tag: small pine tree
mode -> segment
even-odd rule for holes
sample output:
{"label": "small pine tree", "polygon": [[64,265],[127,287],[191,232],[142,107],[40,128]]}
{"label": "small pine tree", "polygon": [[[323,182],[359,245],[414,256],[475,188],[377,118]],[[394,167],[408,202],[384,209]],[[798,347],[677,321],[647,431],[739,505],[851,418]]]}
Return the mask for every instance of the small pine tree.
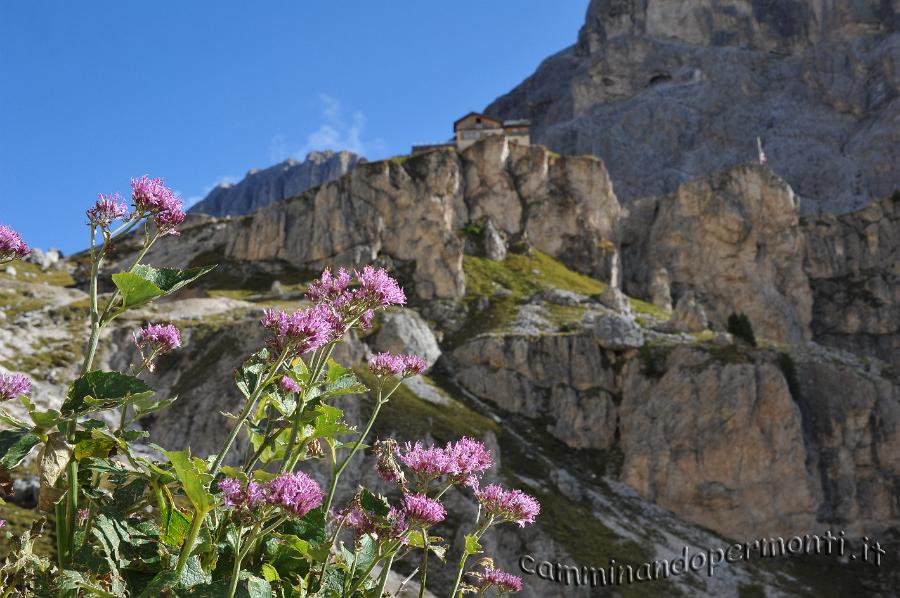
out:
{"label": "small pine tree", "polygon": [[757,345],[752,325],[748,317],[744,313],[737,314],[733,313],[728,317],[727,327],[727,331],[737,338],[742,340],[755,347]]}

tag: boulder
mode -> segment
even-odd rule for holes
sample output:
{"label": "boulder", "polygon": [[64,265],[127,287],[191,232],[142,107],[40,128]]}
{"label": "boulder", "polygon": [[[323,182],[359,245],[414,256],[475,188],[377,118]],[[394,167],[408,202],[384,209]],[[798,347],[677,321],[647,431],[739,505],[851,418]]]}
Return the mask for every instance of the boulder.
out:
{"label": "boulder", "polygon": [[707,329],[708,325],[707,316],[704,309],[697,300],[693,291],[686,291],[679,300],[671,317],[665,325],[666,330],[672,332],[680,332],[693,333],[700,332]]}
{"label": "boulder", "polygon": [[415,310],[402,308],[394,311],[384,313],[381,317],[380,326],[374,340],[373,349],[380,352],[384,351],[394,353],[411,353],[422,357],[430,368],[441,355],[441,351],[433,332],[423,318]]}
{"label": "boulder", "polygon": [[620,351],[641,348],[644,343],[644,333],[633,319],[617,314],[608,314],[594,318],[592,330],[594,336],[599,345],[605,349]]}
{"label": "boulder", "polygon": [[598,296],[598,301],[603,305],[611,309],[616,312],[628,315],[632,313],[628,299],[622,291],[610,285],[605,291]]}

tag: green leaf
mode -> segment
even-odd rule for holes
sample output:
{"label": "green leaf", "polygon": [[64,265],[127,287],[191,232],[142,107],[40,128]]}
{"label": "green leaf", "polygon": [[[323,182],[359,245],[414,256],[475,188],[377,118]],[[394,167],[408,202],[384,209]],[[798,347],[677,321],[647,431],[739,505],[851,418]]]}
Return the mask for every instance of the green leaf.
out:
{"label": "green leaf", "polygon": [[132,421],[136,420],[146,415],[160,410],[172,404],[177,400],[177,396],[173,396],[165,399],[160,399],[158,400],[151,397],[133,400],[132,404],[132,408],[134,412],[134,416]]}
{"label": "green leaf", "polygon": [[178,582],[178,578],[175,571],[162,571],[157,574],[145,588],[138,598],[155,598],[163,593],[164,590],[170,589],[176,586]]}
{"label": "green leaf", "polygon": [[325,541],[326,536],[325,532],[326,518],[323,508],[320,507],[311,511],[301,519],[288,521],[283,526],[284,531],[310,543],[321,543]]}
{"label": "green leaf", "polygon": [[471,555],[480,553],[482,551],[482,547],[479,542],[477,537],[470,534],[465,536],[466,543],[465,546],[465,551],[467,555]]}
{"label": "green leaf", "polygon": [[176,474],[185,492],[197,513],[204,515],[212,509],[215,503],[214,498],[206,489],[213,477],[206,472],[206,463],[197,457],[192,459],[188,450],[182,451],[169,451],[164,453],[172,464]]}
{"label": "green leaf", "polygon": [[267,580],[250,575],[249,575],[246,581],[246,589],[249,595],[249,598],[272,598],[272,590],[271,586]]}
{"label": "green leaf", "polygon": [[138,264],[130,272],[118,273],[112,276],[113,282],[122,294],[122,307],[127,308],[142,304],[158,297],[173,293],[187,284],[214,269],[216,265],[183,270],[167,268],[158,269],[148,265]]}
{"label": "green leaf", "polygon": [[29,415],[36,426],[46,430],[51,428],[56,425],[61,418],[61,413],[55,409],[51,409],[46,411],[30,411]]}
{"label": "green leaf", "polygon": [[197,585],[210,583],[212,580],[211,574],[203,570],[199,556],[194,555],[188,558],[186,565],[179,579],[179,587],[187,589]]}
{"label": "green leaf", "polygon": [[172,546],[181,546],[184,542],[186,536],[189,530],[191,521],[180,511],[172,505],[167,504],[161,513],[161,538],[163,542]]}
{"label": "green leaf", "polygon": [[41,442],[41,438],[27,430],[16,429],[18,430],[4,430],[0,431],[0,468],[11,470],[20,464],[23,459]]}
{"label": "green leaf", "polygon": [[355,566],[357,571],[366,571],[375,559],[378,551],[378,543],[371,535],[367,534],[361,538],[360,545],[355,554]]}
{"label": "green leaf", "polygon": [[386,498],[380,495],[376,495],[364,488],[360,491],[360,506],[367,511],[373,512],[379,516],[385,516],[389,513],[390,506]]}
{"label": "green leaf", "polygon": [[79,414],[116,407],[126,402],[146,398],[153,395],[154,391],[143,381],[136,377],[114,372],[108,372],[96,370],[84,374],[70,385],[62,410],[66,414]]}
{"label": "green leaf", "polygon": [[316,397],[322,400],[338,396],[364,393],[369,391],[368,387],[361,383],[359,381],[355,374],[350,373],[342,376],[333,382],[329,383],[321,393]]}
{"label": "green leaf", "polygon": [[74,454],[77,461],[81,461],[88,457],[98,457],[103,458],[108,457],[112,449],[116,446],[115,442],[107,438],[91,438],[76,443]]}
{"label": "green leaf", "polygon": [[268,563],[263,563],[261,567],[261,572],[264,578],[267,582],[271,582],[280,580],[280,577],[275,567]]}
{"label": "green leaf", "polygon": [[15,428],[26,429],[30,427],[27,424],[11,415],[4,407],[0,407],[0,422],[8,426]]}

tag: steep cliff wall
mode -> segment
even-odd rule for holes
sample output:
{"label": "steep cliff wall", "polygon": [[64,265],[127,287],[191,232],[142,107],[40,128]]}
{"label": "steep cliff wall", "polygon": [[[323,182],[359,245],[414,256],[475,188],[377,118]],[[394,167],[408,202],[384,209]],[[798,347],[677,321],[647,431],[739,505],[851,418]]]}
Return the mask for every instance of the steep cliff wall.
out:
{"label": "steep cliff wall", "polygon": [[788,182],[803,199],[802,210],[850,211],[895,191],[900,133],[900,68],[900,23],[896,3],[879,1],[795,0],[772,2],[760,0],[592,0],[576,44],[545,60],[531,77],[487,107],[487,113],[504,118],[531,118],[533,140],[563,154],[591,153],[603,159],[623,203],[645,195],[662,195],[676,190],[678,184],[756,157],[755,137],[762,137],[771,168]]}

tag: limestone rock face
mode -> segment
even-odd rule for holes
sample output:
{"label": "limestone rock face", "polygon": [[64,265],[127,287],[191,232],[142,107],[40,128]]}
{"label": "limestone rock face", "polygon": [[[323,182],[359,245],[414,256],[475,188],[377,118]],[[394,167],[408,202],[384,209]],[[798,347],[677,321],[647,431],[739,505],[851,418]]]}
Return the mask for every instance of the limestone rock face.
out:
{"label": "limestone rock face", "polygon": [[321,152],[315,151],[309,153],[303,162],[290,159],[263,170],[252,170],[237,184],[226,183],[218,185],[202,200],[190,208],[189,212],[206,214],[214,216],[231,216],[247,214],[265,205],[294,196],[310,188],[315,187],[344,175],[358,163],[366,161],[361,156],[347,151],[336,152],[328,150]]}
{"label": "limestone rock face", "polygon": [[427,323],[416,311],[409,309],[401,309],[385,313],[381,316],[381,323],[375,337],[374,348],[378,351],[390,352],[395,354],[412,353],[422,357],[430,368],[441,355],[441,351],[434,335]]}
{"label": "limestone rock face", "polygon": [[803,209],[848,211],[895,191],[900,125],[896,117],[900,95],[898,12],[896,4],[874,0],[789,0],[774,2],[759,0],[592,0],[576,44],[546,59],[530,77],[486,108],[487,113],[503,118],[531,118],[531,139],[563,154],[593,154],[604,160],[621,201],[673,192],[681,183],[756,157],[756,137],[761,137],[772,168],[804,198]]}
{"label": "limestone rock face", "polygon": [[693,333],[700,332],[706,329],[708,325],[708,321],[706,313],[695,297],[693,291],[687,291],[679,300],[670,320],[666,324],[666,328],[672,331]]}
{"label": "limestone rock face", "polygon": [[896,196],[870,204],[860,211],[838,216],[822,215],[809,219],[803,226],[807,240],[805,269],[810,279],[813,294],[812,331],[817,341],[883,360],[900,367],[900,200]]}
{"label": "limestone rock face", "polygon": [[[219,220],[193,216],[182,229],[181,239],[163,239],[151,249],[148,260],[177,267],[228,260],[229,276],[244,270],[271,266],[276,276],[280,270],[317,271],[326,266],[354,266],[370,263],[380,257],[398,266],[409,266],[413,285],[407,289],[422,299],[459,298],[466,292],[462,264],[464,243],[459,234],[462,225],[489,217],[500,235],[526,234],[528,243],[579,271],[602,277],[607,276],[602,246],[614,237],[620,209],[603,163],[592,157],[560,158],[541,146],[525,147],[507,143],[506,138],[492,137],[470,147],[463,153],[445,149],[416,155],[406,159],[359,164],[346,176],[276,205],[266,206],[241,219]],[[123,264],[131,254],[122,253]]]}
{"label": "limestone rock face", "polygon": [[815,473],[805,469],[806,451],[801,414],[790,393],[781,371],[773,364],[710,364],[708,356],[681,350],[671,355],[666,373],[658,380],[646,377],[635,364],[629,368],[624,381],[620,417],[621,448],[625,456],[622,473],[622,481],[666,508],[674,508],[689,521],[702,522],[731,537],[742,538],[751,530],[803,534],[813,529],[820,497]]}
{"label": "limestone rock face", "polygon": [[575,334],[529,338],[517,335],[479,336],[451,353],[455,380],[478,398],[546,425],[547,431],[572,448],[617,449],[623,457],[619,478],[646,498],[683,517],[732,538],[803,534],[823,523],[870,535],[900,523],[895,504],[900,473],[900,406],[898,382],[846,363],[827,361],[801,350],[793,358],[759,351],[755,356],[722,358],[720,345],[679,344],[666,348],[645,348],[638,359],[628,352],[607,350],[586,330]]}
{"label": "limestone rock face", "polygon": [[691,288],[708,308],[709,321],[721,330],[730,313],[743,312],[749,317],[758,335],[782,341],[802,341],[810,336],[812,295],[801,263],[806,241],[799,226],[796,199],[790,187],[767,169],[756,165],[744,165],[681,185],[671,197],[643,199],[631,205],[621,231],[625,291],[633,295],[650,296],[656,283],[656,272],[663,268],[668,272],[674,296]]}

